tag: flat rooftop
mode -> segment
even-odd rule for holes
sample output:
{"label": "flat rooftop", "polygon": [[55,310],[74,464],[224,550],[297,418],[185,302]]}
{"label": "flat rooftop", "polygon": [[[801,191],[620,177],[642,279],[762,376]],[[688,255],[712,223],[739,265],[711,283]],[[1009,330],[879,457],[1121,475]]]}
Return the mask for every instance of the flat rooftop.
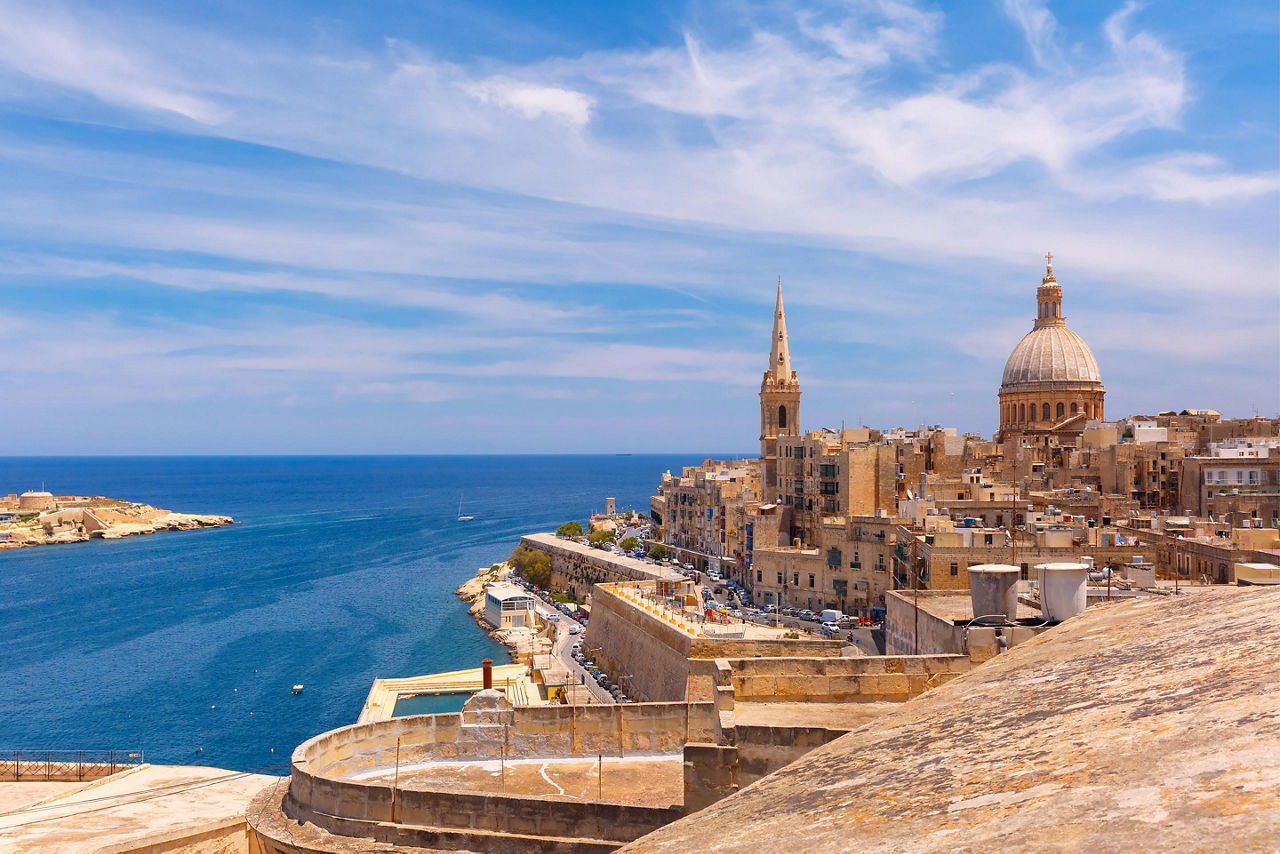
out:
{"label": "flat rooftop", "polygon": [[1280,648],[1280,593],[1274,589],[1217,587],[1196,595],[1129,600],[1094,607],[813,752],[732,796],[629,844],[623,851],[754,851],[774,840],[796,851],[1103,851],[1274,851],[1280,836],[1280,698],[1275,649]]}
{"label": "flat rooftop", "polygon": [[[5,805],[5,814],[0,816],[0,849],[6,852],[65,852],[145,850],[153,842],[197,832],[200,828],[242,823],[248,801],[264,787],[283,778],[254,774],[244,774],[206,767],[142,765],[90,784],[16,784],[0,783],[0,802]],[[21,790],[5,790],[10,785],[22,786]],[[42,792],[32,786],[50,787]]]}

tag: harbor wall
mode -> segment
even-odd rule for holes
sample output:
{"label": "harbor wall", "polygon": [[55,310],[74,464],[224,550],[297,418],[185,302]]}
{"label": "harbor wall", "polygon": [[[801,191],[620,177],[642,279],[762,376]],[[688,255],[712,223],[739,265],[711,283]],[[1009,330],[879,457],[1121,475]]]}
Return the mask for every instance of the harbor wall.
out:
{"label": "harbor wall", "polygon": [[671,581],[684,581],[683,576],[667,568],[638,559],[593,548],[571,539],[561,538],[549,533],[522,535],[521,542],[524,546],[547,554],[551,562],[551,588],[581,599],[592,592],[592,585],[610,582],[666,580]]}

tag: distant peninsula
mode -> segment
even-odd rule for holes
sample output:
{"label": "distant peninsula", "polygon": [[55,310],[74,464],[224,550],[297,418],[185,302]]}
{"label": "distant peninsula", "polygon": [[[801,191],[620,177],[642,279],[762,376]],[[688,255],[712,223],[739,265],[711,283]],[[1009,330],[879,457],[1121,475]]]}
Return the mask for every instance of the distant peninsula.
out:
{"label": "distant peninsula", "polygon": [[117,539],[129,536],[169,531],[216,527],[232,524],[236,521],[229,516],[176,513],[146,504],[98,496],[64,496],[41,491],[12,494],[0,498],[0,550],[31,546],[82,542],[92,538]]}

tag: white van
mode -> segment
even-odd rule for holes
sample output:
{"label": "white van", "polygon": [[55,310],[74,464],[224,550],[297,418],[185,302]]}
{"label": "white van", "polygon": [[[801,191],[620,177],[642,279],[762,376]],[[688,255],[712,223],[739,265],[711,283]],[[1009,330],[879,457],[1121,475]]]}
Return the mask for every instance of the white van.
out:
{"label": "white van", "polygon": [[836,623],[845,618],[844,614],[837,610],[831,609],[823,609],[818,616],[818,620],[823,623]]}

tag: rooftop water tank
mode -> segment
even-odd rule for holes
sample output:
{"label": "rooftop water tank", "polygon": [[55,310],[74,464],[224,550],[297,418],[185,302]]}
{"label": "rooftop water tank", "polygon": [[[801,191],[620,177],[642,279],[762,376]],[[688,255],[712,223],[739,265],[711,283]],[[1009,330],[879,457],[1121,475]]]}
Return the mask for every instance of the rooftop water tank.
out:
{"label": "rooftop water tank", "polygon": [[1020,567],[1009,565],[987,564],[970,566],[968,570],[973,617],[995,616],[1002,615],[1009,621],[1016,619],[1018,602],[1017,583],[1020,578]]}
{"label": "rooftop water tank", "polygon": [[1036,565],[1038,571],[1041,606],[1045,618],[1051,621],[1060,622],[1083,612],[1086,606],[1086,588],[1088,567],[1085,563],[1061,562]]}

